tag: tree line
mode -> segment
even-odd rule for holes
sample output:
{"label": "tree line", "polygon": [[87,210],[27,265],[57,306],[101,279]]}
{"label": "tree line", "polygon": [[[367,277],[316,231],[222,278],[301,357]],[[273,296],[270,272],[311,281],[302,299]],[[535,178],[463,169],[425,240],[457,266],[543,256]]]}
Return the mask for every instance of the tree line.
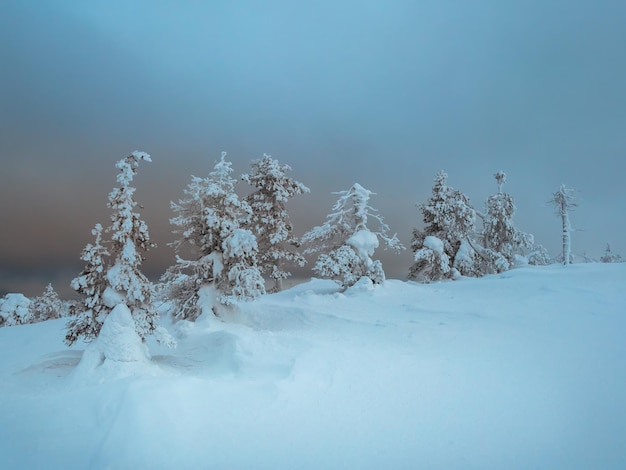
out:
{"label": "tree line", "polygon": [[[246,197],[239,197],[231,163],[224,153],[206,177],[192,177],[181,199],[170,204],[174,215],[170,220],[176,239],[170,244],[176,255],[176,261],[155,285],[141,272],[141,265],[152,246],[147,226],[140,216],[132,183],[141,162],[152,162],[148,153],[135,151],[116,163],[118,186],[107,196],[112,219],[107,229],[98,223],[92,230],[93,242],[87,244],[81,255],[86,267],[70,284],[80,297],[79,302],[62,302],[49,285],[44,295],[31,301],[20,294],[10,294],[0,301],[0,326],[34,322],[68,316],[66,343],[71,345],[81,338],[89,342],[97,337],[108,314],[120,303],[129,308],[138,336],[156,335],[158,340],[168,343],[173,340],[158,324],[157,301],[167,303],[174,318],[194,321],[202,314],[220,316],[232,309],[236,302],[255,299],[266,293],[266,279],[271,284],[269,292],[279,292],[292,267],[306,265],[305,255],[317,255],[313,270],[318,277],[332,279],[345,290],[359,282],[379,284],[386,280],[382,263],[372,257],[380,245],[397,253],[406,249],[370,202],[373,192],[356,183],[348,189],[335,193],[338,197],[325,221],[299,237],[295,236],[286,204],[293,197],[311,192],[308,187],[287,175],[292,168],[267,155],[251,162],[251,171],[239,178],[253,189]],[[519,264],[547,264],[552,262],[545,248],[535,244],[533,236],[516,228],[513,220],[515,209],[513,197],[504,190],[505,172],[495,172],[496,192],[487,198],[483,211],[474,208],[465,194],[447,184],[448,175],[442,171],[435,176],[430,199],[417,205],[422,215],[423,227],[414,229],[410,247],[413,260],[407,278],[420,283],[503,272]],[[568,216],[576,206],[573,190],[562,185],[550,199],[561,219],[563,231],[562,263],[571,263],[571,227]],[[607,247],[603,262],[623,261]]]}

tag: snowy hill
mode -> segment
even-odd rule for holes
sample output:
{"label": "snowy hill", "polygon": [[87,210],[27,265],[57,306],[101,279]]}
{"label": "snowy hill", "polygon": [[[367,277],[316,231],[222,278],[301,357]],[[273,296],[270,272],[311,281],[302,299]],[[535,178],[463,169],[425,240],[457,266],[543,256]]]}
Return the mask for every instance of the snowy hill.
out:
{"label": "snowy hill", "polygon": [[152,360],[117,375],[95,369],[86,374],[76,367],[86,346],[82,343],[69,350],[63,344],[65,320],[0,329],[0,452],[3,468],[97,468],[336,469],[487,469],[611,469],[626,468],[626,263],[523,268],[484,278],[424,285],[390,280],[377,288],[359,284],[341,294],[332,282],[316,280],[241,306],[241,312],[226,321],[212,319],[166,325],[177,337],[178,349],[172,350],[149,343]]}

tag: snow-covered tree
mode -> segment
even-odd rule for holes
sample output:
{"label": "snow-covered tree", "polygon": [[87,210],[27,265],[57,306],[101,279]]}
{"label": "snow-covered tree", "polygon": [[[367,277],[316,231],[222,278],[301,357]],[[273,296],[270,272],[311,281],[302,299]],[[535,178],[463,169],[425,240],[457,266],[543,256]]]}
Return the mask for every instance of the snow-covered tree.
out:
{"label": "snow-covered tree", "polygon": [[[476,251],[471,240],[473,234],[476,214],[474,209],[470,206],[469,198],[461,192],[448,186],[446,182],[448,175],[441,170],[435,178],[431,196],[425,204],[417,204],[422,213],[425,226],[423,230],[414,229],[411,245],[414,255],[414,263],[411,268],[409,274],[410,279],[429,281],[454,278],[457,274],[468,275],[476,275],[475,264]],[[434,237],[442,241],[444,258],[433,247],[440,247],[432,238],[430,243],[425,244],[427,237]],[[450,269],[440,269],[438,265],[442,259],[448,261]]]}
{"label": "snow-covered tree", "polygon": [[111,308],[106,305],[103,299],[103,294],[108,285],[106,277],[105,259],[109,256],[108,250],[103,246],[102,239],[103,226],[97,223],[92,232],[95,238],[94,244],[87,244],[80,258],[87,263],[80,275],[71,281],[71,287],[81,296],[82,301],[74,306],[70,311],[71,318],[68,323],[65,341],[68,345],[72,345],[81,337],[88,341],[95,339],[98,335],[104,321]]}
{"label": "snow-covered tree", "polygon": [[135,211],[137,204],[134,198],[135,188],[130,186],[141,161],[152,161],[147,153],[136,151],[116,163],[116,168],[121,170],[116,179],[120,187],[114,189],[109,195],[108,207],[112,209],[111,224],[105,231],[111,233],[110,250],[105,249],[102,242],[102,227],[97,225],[93,232],[96,238],[95,245],[88,244],[83,253],[82,258],[87,264],[81,275],[74,279],[71,284],[76,291],[83,296],[83,303],[79,308],[75,308],[74,316],[68,324],[66,342],[72,345],[80,336],[89,342],[97,337],[108,314],[118,305],[124,304],[131,313],[137,333],[142,340],[149,334],[155,334],[158,341],[173,346],[174,342],[164,329],[157,325],[158,315],[153,303],[154,289],[152,284],[139,269],[145,254],[152,246],[146,224]]}
{"label": "snow-covered tree", "polygon": [[[229,305],[235,300],[251,300],[264,293],[264,282],[257,264],[258,245],[254,236],[249,230],[242,228],[250,224],[252,210],[247,202],[239,198],[235,191],[236,180],[232,178],[231,162],[225,161],[226,153],[222,153],[221,158],[207,178],[192,177],[192,181],[184,191],[186,197],[170,205],[176,216],[169,220],[176,228],[173,232],[180,237],[172,243],[177,255],[177,264],[168,270],[163,280],[169,285],[169,297],[176,307],[176,317],[193,320],[201,314],[207,302],[212,302],[210,309],[216,314],[220,305]],[[189,250],[188,260],[180,256],[185,248]],[[211,295],[204,295],[211,290]]]}
{"label": "snow-covered tree", "polygon": [[292,168],[287,165],[282,165],[270,156],[264,154],[263,159],[252,161],[252,173],[242,175],[242,180],[254,187],[255,191],[246,198],[252,210],[252,215],[249,227],[256,235],[259,251],[259,266],[263,273],[267,274],[275,283],[274,291],[280,291],[282,287],[282,281],[292,274],[284,269],[284,262],[295,264],[302,267],[305,263],[305,259],[295,248],[300,246],[299,239],[292,234],[293,230],[286,204],[293,197],[310,191],[308,187],[286,175]]}
{"label": "snow-covered tree", "polygon": [[[519,231],[514,225],[512,220],[515,210],[514,199],[507,193],[503,192],[502,188],[506,180],[506,174],[501,171],[494,174],[498,187],[498,193],[487,198],[486,207],[486,213],[483,218],[483,227],[482,238],[484,250],[481,252],[483,264],[489,264],[484,268],[488,272],[500,272],[509,268],[513,263],[516,255],[521,255],[524,249],[530,248],[534,241],[532,235]],[[488,261],[493,259],[495,263]]]}
{"label": "snow-covered tree", "polygon": [[600,258],[601,262],[606,263],[619,263],[624,262],[624,259],[619,254],[613,253],[609,243],[608,245],[608,242],[604,253],[602,257]]}
{"label": "snow-covered tree", "polygon": [[153,303],[154,287],[141,271],[140,266],[144,259],[144,254],[155,245],[150,240],[147,226],[135,210],[137,203],[134,199],[135,188],[130,186],[141,161],[152,162],[151,158],[147,153],[135,151],[115,164],[120,171],[116,179],[120,187],[110,192],[108,207],[113,210],[111,226],[106,230],[111,234],[111,256],[114,261],[107,271],[106,276],[109,287],[104,293],[104,300],[110,309],[123,302],[130,309],[139,336],[143,339],[157,329],[158,315]]}
{"label": "snow-covered tree", "polygon": [[64,306],[57,293],[54,289],[49,283],[42,295],[33,299],[30,304],[30,307],[32,318],[30,322],[40,322],[60,318],[64,310]]}
{"label": "snow-covered tree", "polygon": [[32,313],[30,306],[31,300],[20,293],[8,293],[2,298],[0,298],[0,327],[5,326],[14,326],[28,323]]}
{"label": "snow-covered tree", "polygon": [[[333,207],[334,212],[327,216],[325,223],[312,229],[302,237],[302,242],[309,245],[305,253],[320,252],[314,271],[323,278],[332,278],[344,288],[352,286],[363,276],[367,277],[375,284],[383,283],[385,276],[380,261],[371,259],[380,240],[389,248],[397,252],[404,249],[396,235],[388,236],[389,227],[368,203],[370,197],[373,193],[356,183],[349,190],[337,192],[340,197]],[[378,230],[374,231],[367,227],[368,219],[374,219],[378,224]]]}
{"label": "snow-covered tree", "polygon": [[550,202],[555,206],[557,214],[561,217],[562,225],[562,254],[563,264],[567,265],[571,263],[571,232],[572,230],[569,218],[569,213],[577,207],[574,195],[575,190],[567,187],[563,184],[561,184],[560,189],[553,193],[553,197]]}

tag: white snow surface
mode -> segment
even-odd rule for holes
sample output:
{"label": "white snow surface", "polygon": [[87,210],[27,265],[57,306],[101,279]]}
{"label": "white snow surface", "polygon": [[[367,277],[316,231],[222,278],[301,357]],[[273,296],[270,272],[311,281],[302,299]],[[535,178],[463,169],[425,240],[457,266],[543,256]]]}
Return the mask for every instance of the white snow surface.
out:
{"label": "white snow surface", "polygon": [[[68,350],[63,344],[65,319],[0,329],[0,452],[3,468],[295,469],[557,469],[626,469],[626,340],[626,263],[523,267],[485,278],[423,284],[390,280],[378,286],[339,293],[335,282],[316,280],[240,305],[240,311],[218,319],[169,325],[170,331],[179,331],[178,348],[172,351],[148,339],[152,357],[133,362],[132,374],[100,374],[97,381],[77,381],[78,363],[92,352],[81,343]],[[128,317],[120,311],[114,327],[124,330]],[[125,363],[111,360],[112,372]]]}

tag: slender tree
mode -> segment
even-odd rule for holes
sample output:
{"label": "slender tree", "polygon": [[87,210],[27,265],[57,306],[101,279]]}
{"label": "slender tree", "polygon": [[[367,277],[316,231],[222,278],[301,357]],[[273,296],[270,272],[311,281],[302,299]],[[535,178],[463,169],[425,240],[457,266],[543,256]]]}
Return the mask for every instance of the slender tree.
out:
{"label": "slender tree", "polygon": [[563,264],[567,265],[571,263],[571,232],[572,230],[569,217],[569,213],[577,207],[578,205],[575,200],[574,194],[575,190],[567,187],[562,183],[560,187],[554,194],[551,203],[555,206],[557,214],[561,217],[562,225],[562,250]]}
{"label": "slender tree", "polygon": [[97,225],[92,233],[97,237],[94,245],[88,244],[83,253],[82,258],[87,264],[82,274],[73,280],[71,285],[83,298],[82,307],[74,309],[73,318],[69,321],[66,342],[71,345],[81,336],[88,341],[98,337],[107,316],[117,305],[124,304],[131,314],[137,334],[143,339],[150,334],[155,334],[158,341],[172,346],[176,343],[163,328],[157,325],[158,315],[153,303],[154,289],[152,284],[140,270],[144,255],[153,245],[150,240],[147,226],[135,210],[138,205],[134,199],[135,188],[130,186],[141,161],[152,161],[147,153],[136,151],[116,163],[116,167],[120,172],[117,177],[118,186],[109,195],[108,207],[112,209],[111,224],[106,230],[111,236],[109,251],[104,248],[102,240],[102,227]]}
{"label": "slender tree", "polygon": [[264,154],[263,159],[252,161],[252,173],[242,175],[242,180],[254,187],[255,191],[249,195],[246,199],[252,210],[251,220],[248,226],[256,235],[259,251],[259,268],[275,282],[274,290],[279,292],[282,288],[282,281],[292,274],[284,269],[285,262],[303,266],[307,260],[295,249],[300,246],[300,241],[293,234],[293,230],[286,204],[294,196],[310,192],[309,188],[286,175],[292,168],[287,165],[282,165],[270,156]]}
{"label": "slender tree", "polygon": [[32,311],[30,306],[31,300],[19,293],[9,293],[0,299],[0,327],[5,326],[14,326],[29,323],[29,320],[32,316]]}
{"label": "slender tree", "polygon": [[130,309],[137,332],[142,339],[157,329],[158,315],[153,303],[154,287],[141,271],[140,266],[144,260],[146,252],[153,247],[146,224],[135,210],[138,204],[134,199],[135,188],[130,186],[136,174],[140,161],[152,162],[148,153],[136,151],[116,163],[116,167],[120,170],[116,180],[120,186],[110,193],[108,207],[113,210],[111,226],[107,230],[111,234],[111,256],[114,260],[106,275],[111,293],[105,300],[111,308],[120,303],[124,303]]}

